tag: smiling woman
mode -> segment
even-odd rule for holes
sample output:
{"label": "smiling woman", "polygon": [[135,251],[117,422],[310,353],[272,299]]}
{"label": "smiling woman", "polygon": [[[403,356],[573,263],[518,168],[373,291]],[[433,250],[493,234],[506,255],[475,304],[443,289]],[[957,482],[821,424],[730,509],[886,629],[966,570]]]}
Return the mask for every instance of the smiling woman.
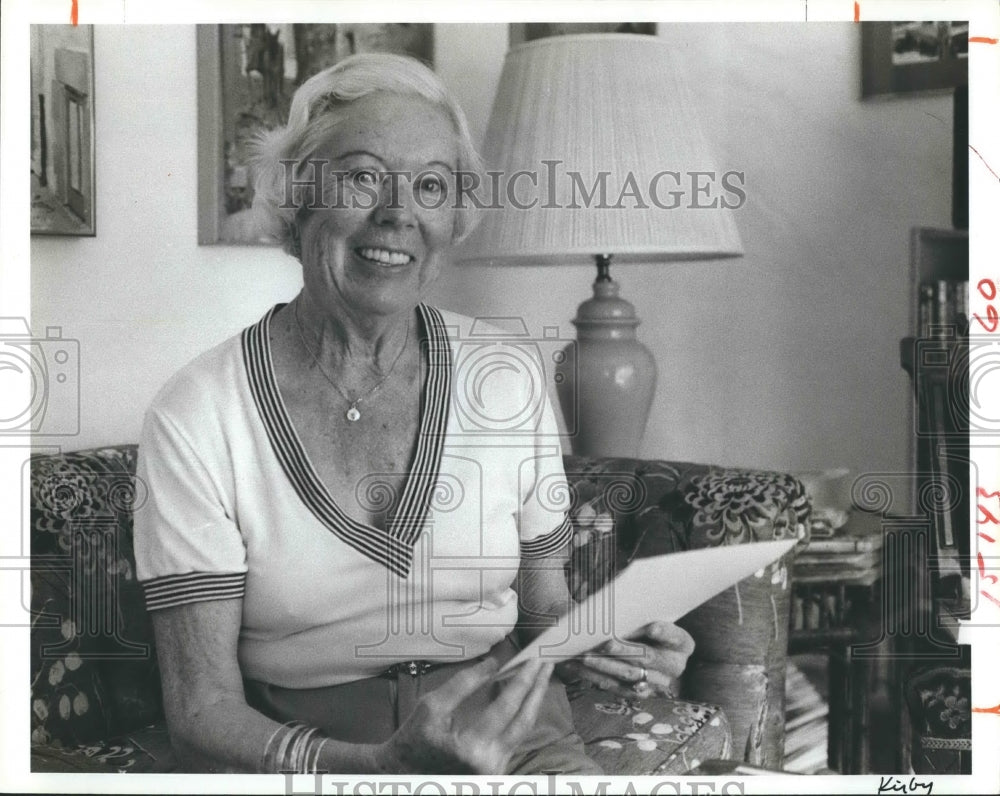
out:
{"label": "smiling woman", "polygon": [[[480,169],[462,114],[430,70],[409,58],[381,54],[352,56],[306,82],[293,99],[288,127],[259,140],[256,202],[273,218],[275,231],[303,267],[303,289],[291,302],[274,307],[258,323],[189,364],[162,389],[145,419],[138,472],[151,498],[136,514],[136,563],[155,629],[167,719],[173,743],[190,770],[416,773],[599,773],[573,728],[564,687],[549,664],[533,660],[500,684],[491,675],[570,604],[564,573],[571,530],[555,417],[529,371],[504,369],[483,389],[466,396],[455,373],[467,361],[472,320],[422,303],[457,240],[472,228],[471,209],[450,201],[457,172]],[[572,670],[573,675],[669,690],[692,650],[690,636],[660,622],[638,646],[645,658],[618,659],[614,650]],[[502,357],[502,346],[478,346],[473,357]]]}
{"label": "smiling woman", "polygon": [[[453,124],[445,113],[422,98],[390,94],[370,96],[353,102],[350,122],[340,125],[335,138],[308,159],[335,173],[339,198],[329,208],[300,210],[297,223],[307,296],[321,298],[326,306],[318,308],[302,307],[305,318],[349,312],[371,318],[413,309],[426,288],[437,276],[454,238],[455,212],[447,202],[431,210],[427,194],[445,191],[443,178],[433,179],[423,176],[433,169],[450,175],[456,170],[458,156]],[[399,119],[409,120],[406,126],[391,123]]]}

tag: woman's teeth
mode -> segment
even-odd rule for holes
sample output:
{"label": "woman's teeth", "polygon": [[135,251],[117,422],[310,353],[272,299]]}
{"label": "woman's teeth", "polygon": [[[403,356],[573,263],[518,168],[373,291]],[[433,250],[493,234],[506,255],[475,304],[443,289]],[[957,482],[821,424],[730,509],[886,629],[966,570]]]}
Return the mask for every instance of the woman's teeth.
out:
{"label": "woman's teeth", "polygon": [[408,254],[377,248],[362,248],[358,252],[363,258],[380,264],[393,266],[404,265],[410,262],[412,258]]}

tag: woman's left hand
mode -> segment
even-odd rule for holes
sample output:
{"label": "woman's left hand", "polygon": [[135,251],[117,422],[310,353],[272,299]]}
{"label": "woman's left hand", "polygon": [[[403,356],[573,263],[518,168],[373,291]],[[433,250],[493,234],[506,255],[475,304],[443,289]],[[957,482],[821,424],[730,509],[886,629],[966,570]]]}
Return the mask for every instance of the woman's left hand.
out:
{"label": "woman's left hand", "polygon": [[603,689],[624,691],[644,696],[656,694],[676,696],[678,679],[685,669],[687,661],[694,648],[694,641],[686,631],[671,622],[656,621],[646,625],[626,642],[610,641],[577,659],[563,663],[556,670],[563,681],[586,680]]}

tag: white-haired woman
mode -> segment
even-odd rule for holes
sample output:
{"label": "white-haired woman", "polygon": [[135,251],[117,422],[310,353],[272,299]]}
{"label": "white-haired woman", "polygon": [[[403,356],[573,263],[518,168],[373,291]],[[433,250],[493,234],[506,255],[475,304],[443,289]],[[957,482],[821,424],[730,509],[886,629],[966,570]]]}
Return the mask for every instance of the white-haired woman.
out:
{"label": "white-haired woman", "polygon": [[[191,770],[475,773],[598,772],[573,729],[565,693],[549,664],[534,660],[500,683],[492,679],[498,667],[516,653],[515,627],[529,635],[569,605],[563,569],[570,532],[556,424],[538,386],[509,369],[497,373],[472,397],[455,375],[496,353],[470,334],[470,320],[423,304],[422,297],[449,259],[450,248],[471,228],[472,201],[457,201],[459,176],[480,170],[463,114],[432,72],[410,58],[359,54],[311,78],[295,93],[287,127],[260,143],[256,203],[268,212],[286,249],[303,264],[303,289],[291,302],[271,308],[260,321],[182,369],[159,393],[145,420],[139,467],[151,498],[136,514],[137,560],[157,640],[169,733],[186,768]],[[689,636],[665,622],[648,628],[647,657],[591,661],[593,677],[669,687],[692,649]],[[521,425],[497,428],[528,413]]]}

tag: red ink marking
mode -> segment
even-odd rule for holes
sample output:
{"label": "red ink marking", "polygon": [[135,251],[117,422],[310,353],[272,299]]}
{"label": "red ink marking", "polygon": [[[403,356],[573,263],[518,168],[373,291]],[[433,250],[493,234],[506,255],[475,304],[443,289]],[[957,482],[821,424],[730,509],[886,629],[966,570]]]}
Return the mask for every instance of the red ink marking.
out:
{"label": "red ink marking", "polygon": [[[997,330],[998,326],[1000,326],[1000,315],[997,310],[993,305],[988,305],[986,314],[987,318],[985,322],[977,313],[973,313],[974,319],[980,323],[986,331],[991,333]],[[991,324],[987,326],[987,321]]]}
{"label": "red ink marking", "polygon": [[[995,331],[1000,323],[1000,317],[996,308],[991,304],[989,304],[986,311],[987,321],[985,321],[977,314],[973,314],[974,318],[989,332]],[[988,301],[992,301],[996,298],[997,290],[995,283],[989,279],[981,279],[977,285],[977,289],[981,296]],[[988,320],[991,326],[986,325]]]}
{"label": "red ink marking", "polygon": [[1000,704],[999,704],[991,708],[981,708],[973,707],[971,712],[984,713],[991,713],[995,714],[1000,715]]}
{"label": "red ink marking", "polygon": [[983,163],[993,176],[1000,180],[1000,174],[996,174],[998,173],[992,169],[975,147],[970,144],[969,147]]}
{"label": "red ink marking", "polygon": [[1000,521],[989,511],[981,505],[977,504],[977,508],[985,517],[985,519],[978,519],[976,524],[985,524],[990,523],[1000,525]]}
{"label": "red ink marking", "polygon": [[78,25],[78,0],[72,0],[71,9],[70,20],[72,25]]}
{"label": "red ink marking", "polygon": [[[997,291],[995,283],[989,279],[981,279],[977,285],[977,289],[984,298],[991,302],[997,295]],[[985,497],[999,496],[997,492],[987,494],[981,487],[977,493]]]}
{"label": "red ink marking", "polygon": [[[997,497],[1000,498],[1000,491],[991,492],[987,492],[984,487],[977,487],[977,495],[987,498]],[[990,281],[988,280],[981,280],[980,285],[984,281]],[[995,285],[994,288],[995,291]]]}
{"label": "red ink marking", "polygon": [[981,554],[977,552],[977,559],[979,571],[981,579],[985,580],[990,579],[992,584],[996,584],[998,579],[997,575],[986,574],[984,560]]}
{"label": "red ink marking", "polygon": [[994,44],[994,45],[998,43],[998,39],[994,38],[979,36],[973,36],[968,38],[969,43],[977,43]]}
{"label": "red ink marking", "polygon": [[984,590],[982,590],[981,593],[983,596],[990,600],[994,603],[1000,608],[1000,600],[990,594]]}
{"label": "red ink marking", "polygon": [[860,5],[858,2],[854,2],[853,6],[854,8],[854,22],[860,22]]}
{"label": "red ink marking", "polygon": [[987,541],[991,543],[995,543],[995,539],[979,531],[978,536],[979,536]]}

